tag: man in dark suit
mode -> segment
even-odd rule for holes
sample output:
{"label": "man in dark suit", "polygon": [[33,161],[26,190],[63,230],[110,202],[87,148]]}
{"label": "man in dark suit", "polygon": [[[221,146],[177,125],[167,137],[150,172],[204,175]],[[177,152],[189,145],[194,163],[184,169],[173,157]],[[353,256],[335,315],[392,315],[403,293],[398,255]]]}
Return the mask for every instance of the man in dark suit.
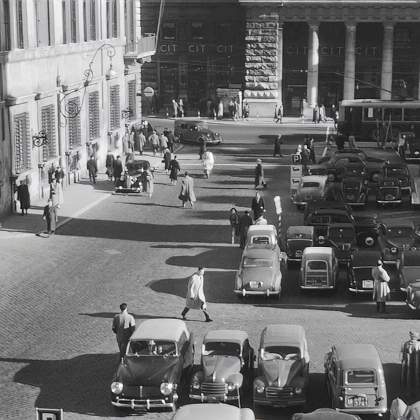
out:
{"label": "man in dark suit", "polygon": [[89,178],[91,182],[95,184],[96,182],[97,170],[98,172],[97,166],[96,159],[95,161],[93,154],[88,161],[87,164],[87,169],[89,174]]}
{"label": "man in dark suit", "polygon": [[240,240],[240,248],[244,248],[245,246],[247,233],[249,228],[253,223],[253,222],[248,210],[246,210],[243,215],[240,216],[239,221],[238,227]]}
{"label": "man in dark suit", "polygon": [[118,180],[120,180],[121,175],[123,171],[123,165],[120,156],[117,156],[116,160],[114,162],[114,170],[115,184],[117,184]]}
{"label": "man in dark suit", "polygon": [[120,358],[123,358],[126,352],[127,346],[130,338],[135,328],[135,320],[132,314],[128,314],[127,303],[121,303],[120,308],[121,312],[113,317],[112,330],[116,335],[116,337],[120,353]]}
{"label": "man in dark suit", "polygon": [[255,220],[256,220],[264,213],[265,209],[265,204],[263,199],[258,191],[257,191],[255,196],[252,201],[251,207],[253,211],[254,219]]}

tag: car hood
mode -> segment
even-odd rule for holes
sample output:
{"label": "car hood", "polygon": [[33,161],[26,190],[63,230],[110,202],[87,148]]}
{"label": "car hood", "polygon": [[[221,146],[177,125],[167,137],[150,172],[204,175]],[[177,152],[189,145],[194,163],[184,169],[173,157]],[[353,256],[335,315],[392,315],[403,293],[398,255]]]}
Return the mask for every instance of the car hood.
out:
{"label": "car hood", "polygon": [[400,237],[402,238],[386,238],[386,242],[391,246],[401,249],[407,249],[411,247],[415,244],[415,240],[412,238],[404,237]]}
{"label": "car hood", "polygon": [[117,372],[117,380],[127,385],[158,386],[163,382],[172,382],[175,377],[180,361],[178,357],[170,357],[166,358],[160,357],[149,356],[145,357],[125,357],[123,362],[119,366]]}
{"label": "car hood", "polygon": [[242,269],[240,276],[242,280],[242,284],[243,286],[248,284],[252,281],[264,282],[264,284],[268,283],[271,284],[273,277],[273,268],[259,267],[257,268],[250,268]]}
{"label": "car hood", "polygon": [[241,363],[239,358],[234,356],[203,356],[202,361],[204,378],[206,381],[217,382],[225,382],[232,374],[239,373],[241,368]]}
{"label": "car hood", "polygon": [[297,250],[303,250],[304,248],[312,246],[313,243],[311,239],[289,239],[287,242],[287,247],[290,252],[294,252]]}
{"label": "car hood", "polygon": [[317,188],[313,187],[315,188],[305,188],[298,191],[295,197],[298,198],[308,197],[315,198],[320,197],[322,192],[320,189],[321,188]]}
{"label": "car hood", "polygon": [[267,386],[280,386],[278,387],[290,386],[295,378],[301,374],[303,363],[301,360],[296,361],[292,360],[280,360],[276,359],[278,360],[261,361],[261,370],[264,377],[267,382]]}

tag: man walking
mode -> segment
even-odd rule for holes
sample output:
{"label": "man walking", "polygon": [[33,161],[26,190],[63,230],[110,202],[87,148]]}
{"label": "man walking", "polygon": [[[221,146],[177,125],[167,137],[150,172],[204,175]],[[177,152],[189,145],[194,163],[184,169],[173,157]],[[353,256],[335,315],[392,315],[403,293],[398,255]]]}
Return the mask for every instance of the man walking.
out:
{"label": "man walking", "polygon": [[149,137],[149,139],[148,139],[152,146],[153,154],[155,157],[156,155],[156,154],[159,150],[160,143],[159,142],[159,138],[155,130],[154,129],[152,133]]}
{"label": "man walking", "polygon": [[390,292],[388,284],[390,280],[389,275],[383,267],[383,262],[380,260],[377,261],[377,267],[372,268],[372,276],[374,280],[373,295],[373,300],[376,301],[376,306],[377,312],[382,313],[386,313],[386,301]]}
{"label": "man walking", "polygon": [[98,172],[97,165],[96,160],[95,160],[93,155],[91,155],[89,160],[87,162],[87,169],[89,174],[89,178],[92,183],[95,184],[96,182],[97,170]]}
{"label": "man walking", "polygon": [[121,313],[114,315],[112,326],[112,330],[116,335],[118,345],[120,354],[120,358],[124,357],[130,337],[134,331],[135,327],[135,320],[133,316],[128,313],[127,304],[123,302],[120,306]]}
{"label": "man walking", "polygon": [[239,223],[238,227],[240,240],[240,247],[242,250],[245,246],[247,234],[249,228],[253,223],[253,222],[248,210],[246,210],[243,215],[241,215],[239,219]]}
{"label": "man walking", "polygon": [[186,170],[184,179],[182,181],[181,191],[179,197],[179,198],[182,202],[182,207],[186,207],[184,206],[188,201],[193,209],[194,206],[194,202],[196,201],[196,198],[194,190],[194,185],[192,177],[191,178]]}
{"label": "man walking", "polygon": [[47,234],[50,235],[55,233],[57,218],[57,213],[56,208],[53,204],[52,199],[48,199],[47,205],[44,207],[43,214],[43,218],[46,222],[47,228]]}
{"label": "man walking", "polygon": [[186,300],[186,305],[181,315],[183,320],[186,320],[186,315],[190,309],[200,309],[204,312],[206,322],[211,322],[212,320],[207,310],[207,306],[205,297],[204,292],[204,276],[205,270],[203,267],[199,267],[197,272],[194,273],[190,278],[188,282]]}
{"label": "man walking", "polygon": [[120,180],[122,172],[123,172],[123,165],[121,159],[122,158],[118,155],[116,158],[116,160],[114,162],[114,168],[113,172],[114,176],[114,181],[116,185],[119,180]]}
{"label": "man walking", "polygon": [[257,191],[255,196],[252,201],[251,207],[253,211],[254,219],[255,220],[257,220],[265,211],[265,204],[263,199],[258,191]]}

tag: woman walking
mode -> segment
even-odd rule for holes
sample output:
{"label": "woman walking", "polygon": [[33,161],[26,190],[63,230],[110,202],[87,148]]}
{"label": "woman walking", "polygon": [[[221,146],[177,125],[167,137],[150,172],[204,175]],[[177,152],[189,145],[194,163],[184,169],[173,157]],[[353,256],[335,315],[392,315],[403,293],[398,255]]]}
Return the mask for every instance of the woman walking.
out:
{"label": "woman walking", "polygon": [[176,185],[178,177],[178,174],[180,170],[180,166],[178,160],[177,162],[177,157],[176,154],[172,160],[171,160],[169,169],[170,171],[169,177],[172,185]]}
{"label": "woman walking", "polygon": [[203,161],[204,173],[206,178],[209,178],[214,166],[214,156],[212,152],[208,151],[206,151],[203,155]]}
{"label": "woman walking", "polygon": [[181,191],[179,197],[179,198],[182,202],[182,206],[183,208],[188,201],[193,209],[196,198],[194,191],[193,183],[193,179],[189,176],[188,172],[185,172],[185,176],[183,180],[182,179]]}
{"label": "woman walking", "polygon": [[255,188],[257,188],[262,187],[266,189],[267,185],[264,178],[264,170],[262,164],[262,160],[258,158],[256,162],[257,164],[255,168],[255,175],[254,182]]}
{"label": "woman walking", "polygon": [[163,152],[163,156],[164,168],[167,173],[168,173],[170,169],[171,157],[172,156],[170,151],[169,148],[165,148],[165,149]]}
{"label": "woman walking", "polygon": [[231,228],[231,243],[234,244],[235,242],[235,237],[239,236],[239,215],[236,209],[237,208],[231,208],[230,213],[229,219]]}
{"label": "woman walking", "polygon": [[148,193],[148,197],[151,198],[152,198],[153,193],[154,189],[154,183],[153,174],[150,169],[147,169],[146,172],[146,192]]}
{"label": "woman walking", "polygon": [[20,203],[20,207],[22,216],[26,214],[27,215],[28,214],[28,210],[30,207],[30,195],[28,187],[28,185],[22,180],[17,188],[17,199]]}

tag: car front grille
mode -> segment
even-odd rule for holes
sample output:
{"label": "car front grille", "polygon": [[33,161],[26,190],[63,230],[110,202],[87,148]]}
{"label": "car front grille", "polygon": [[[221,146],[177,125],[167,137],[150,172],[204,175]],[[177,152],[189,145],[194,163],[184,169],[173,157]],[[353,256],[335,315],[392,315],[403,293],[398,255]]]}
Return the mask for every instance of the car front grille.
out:
{"label": "car front grille", "polygon": [[283,388],[271,387],[267,387],[266,390],[266,397],[268,400],[275,401],[279,401],[289,399],[293,394],[293,388],[289,386]]}
{"label": "car front grille", "polygon": [[156,387],[152,387],[148,386],[149,387],[139,386],[128,386],[124,385],[123,389],[122,396],[132,398],[162,398],[162,394],[160,393],[160,389]]}
{"label": "car front grille", "polygon": [[202,393],[205,395],[223,395],[227,393],[227,384],[223,383],[216,383],[204,382],[201,387]]}
{"label": "car front grille", "polygon": [[322,287],[327,287],[328,285],[327,273],[322,273],[320,274],[307,274],[305,278],[305,286]]}

